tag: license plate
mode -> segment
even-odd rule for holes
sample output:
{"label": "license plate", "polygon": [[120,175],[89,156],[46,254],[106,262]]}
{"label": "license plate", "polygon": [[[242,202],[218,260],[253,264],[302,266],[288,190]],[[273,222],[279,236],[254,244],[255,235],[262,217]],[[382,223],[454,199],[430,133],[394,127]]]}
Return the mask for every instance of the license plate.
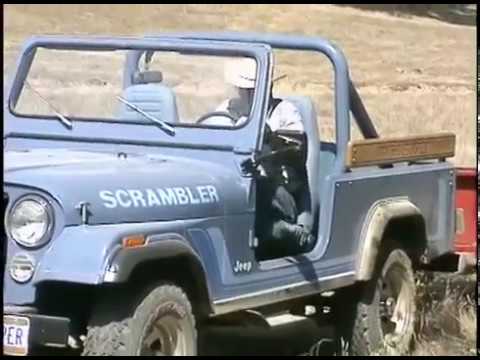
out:
{"label": "license plate", "polygon": [[9,315],[3,317],[4,325],[3,337],[4,355],[12,355],[23,356],[28,354],[28,340],[29,336],[30,322],[29,318],[13,316],[7,316]]}

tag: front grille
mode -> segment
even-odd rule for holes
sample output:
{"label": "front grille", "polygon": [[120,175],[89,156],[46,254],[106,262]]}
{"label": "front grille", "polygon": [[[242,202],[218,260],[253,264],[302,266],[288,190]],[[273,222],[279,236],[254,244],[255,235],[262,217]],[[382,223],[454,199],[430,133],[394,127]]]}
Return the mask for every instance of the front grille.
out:
{"label": "front grille", "polygon": [[[0,249],[1,253],[0,255],[1,269],[1,279],[4,279],[5,269],[6,271],[7,249],[7,239],[5,226],[5,222],[3,221],[2,222],[3,224],[2,228],[1,245]],[[3,213],[5,217],[7,206],[8,206],[9,198],[8,193],[4,192],[3,201]]]}

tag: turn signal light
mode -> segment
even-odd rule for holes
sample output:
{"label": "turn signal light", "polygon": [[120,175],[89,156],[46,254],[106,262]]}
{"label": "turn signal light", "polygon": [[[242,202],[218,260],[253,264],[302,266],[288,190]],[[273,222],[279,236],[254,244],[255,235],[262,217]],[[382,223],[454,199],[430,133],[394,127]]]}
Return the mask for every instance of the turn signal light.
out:
{"label": "turn signal light", "polygon": [[146,244],[146,240],[144,235],[131,235],[133,236],[128,236],[122,239],[122,244],[124,248],[135,248],[144,246]]}

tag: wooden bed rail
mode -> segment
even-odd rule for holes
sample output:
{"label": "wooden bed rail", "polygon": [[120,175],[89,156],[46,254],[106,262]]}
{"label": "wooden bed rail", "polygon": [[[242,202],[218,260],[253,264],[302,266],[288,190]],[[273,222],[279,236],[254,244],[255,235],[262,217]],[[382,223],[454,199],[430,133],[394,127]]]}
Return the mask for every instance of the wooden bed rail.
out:
{"label": "wooden bed rail", "polygon": [[422,160],[440,159],[443,160],[449,157],[453,157],[455,153],[455,135],[452,133],[437,134],[396,138],[376,139],[370,139],[350,141],[348,147],[346,167],[350,168],[391,164],[401,162],[410,162]]}

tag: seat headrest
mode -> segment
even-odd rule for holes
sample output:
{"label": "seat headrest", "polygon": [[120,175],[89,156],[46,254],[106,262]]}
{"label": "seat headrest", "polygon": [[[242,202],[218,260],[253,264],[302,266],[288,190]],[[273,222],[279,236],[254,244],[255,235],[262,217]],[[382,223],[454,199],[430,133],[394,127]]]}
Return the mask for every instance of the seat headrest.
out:
{"label": "seat headrest", "polygon": [[163,81],[163,73],[159,71],[136,71],[133,77],[133,83],[136,84],[160,83]]}
{"label": "seat headrest", "polygon": [[[171,123],[179,123],[175,93],[168,87],[162,84],[156,83],[151,83],[149,84],[145,84],[133,85],[125,89],[123,95],[124,99],[151,115],[161,120]],[[140,114],[124,103],[121,103],[119,114],[121,119],[135,120],[148,122],[144,115]]]}

